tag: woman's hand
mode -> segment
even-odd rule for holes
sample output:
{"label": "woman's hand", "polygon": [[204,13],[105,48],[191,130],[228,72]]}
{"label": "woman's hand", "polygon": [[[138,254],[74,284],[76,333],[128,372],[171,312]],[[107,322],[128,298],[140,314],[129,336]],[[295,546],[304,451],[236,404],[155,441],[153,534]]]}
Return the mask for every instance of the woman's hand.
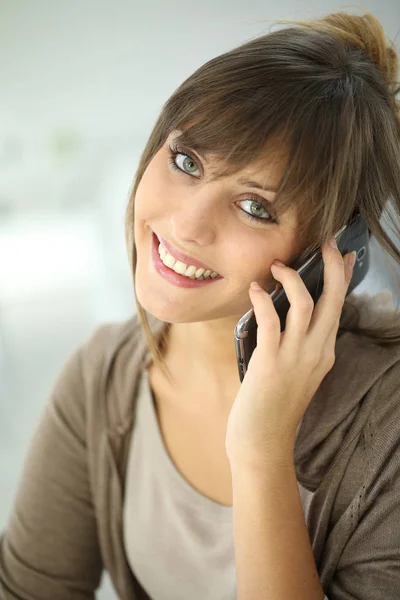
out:
{"label": "woman's hand", "polygon": [[315,305],[303,281],[296,271],[288,267],[271,265],[272,273],[275,279],[282,283],[290,304],[286,320],[285,332],[281,333],[279,318],[269,294],[263,290],[254,290],[250,287],[249,293],[258,327],[257,332],[257,345],[250,359],[247,371],[228,418],[225,446],[229,460],[258,462],[273,461],[278,464],[292,463],[296,430],[309,404],[324,377],[332,368],[335,362],[335,344],[343,305],[353,269],[346,264],[350,254],[344,259],[338,249],[326,244],[322,248],[324,264],[324,281],[323,292]]}

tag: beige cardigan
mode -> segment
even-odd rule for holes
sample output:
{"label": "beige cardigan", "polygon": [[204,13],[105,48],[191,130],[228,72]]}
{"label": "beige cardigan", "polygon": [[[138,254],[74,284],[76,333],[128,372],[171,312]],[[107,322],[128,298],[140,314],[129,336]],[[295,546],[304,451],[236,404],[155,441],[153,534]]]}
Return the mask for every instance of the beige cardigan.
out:
{"label": "beige cardigan", "polygon": [[[29,448],[10,520],[0,539],[0,598],[6,600],[93,600],[104,568],[108,571],[121,600],[138,600],[147,597],[129,568],[124,550],[122,525],[125,472],[133,422],[138,376],[147,349],[136,315],[130,320],[100,326],[71,354],[57,377]],[[307,523],[315,559],[323,589],[329,600],[394,600],[400,598],[400,345],[381,349],[362,336],[346,333],[337,337],[335,365],[323,380],[301,422],[295,444],[295,460],[298,482],[315,493],[310,504]],[[151,317],[154,333],[160,332],[163,323]]]}

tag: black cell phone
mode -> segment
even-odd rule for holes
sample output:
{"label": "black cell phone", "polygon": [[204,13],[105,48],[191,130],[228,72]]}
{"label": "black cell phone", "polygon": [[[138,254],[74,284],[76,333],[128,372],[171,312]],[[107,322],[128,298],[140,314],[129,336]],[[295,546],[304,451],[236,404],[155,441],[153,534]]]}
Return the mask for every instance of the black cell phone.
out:
{"label": "black cell phone", "polygon": [[[356,261],[353,271],[352,279],[347,290],[346,297],[363,281],[369,269],[370,263],[370,253],[369,246],[370,232],[364,220],[357,212],[348,223],[334,235],[342,256],[352,251],[356,251]],[[252,308],[242,316],[235,326],[234,337],[240,381],[243,381],[252,354],[256,346],[257,336],[257,325],[253,308]],[[289,265],[299,273],[315,303],[317,302],[322,293],[324,277],[324,266],[322,254],[322,250],[318,249],[310,256],[298,267]],[[281,333],[285,328],[286,318],[290,304],[283,287],[279,284],[276,284],[268,291],[280,319]]]}

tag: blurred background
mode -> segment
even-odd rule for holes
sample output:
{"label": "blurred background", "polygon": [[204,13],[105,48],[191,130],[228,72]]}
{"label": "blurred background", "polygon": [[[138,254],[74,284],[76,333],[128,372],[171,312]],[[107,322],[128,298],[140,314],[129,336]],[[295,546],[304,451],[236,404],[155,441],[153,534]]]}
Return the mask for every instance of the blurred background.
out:
{"label": "blurred background", "polygon": [[[281,18],[314,18],[335,10],[355,10],[335,1],[263,0],[205,0],[195,3],[155,0],[70,0],[66,2],[50,0],[0,0],[0,449],[0,530],[5,526],[12,504],[27,445],[54,379],[68,355],[99,324],[129,318],[136,310],[124,236],[124,212],[137,163],[162,105],[180,83],[204,62],[259,34],[266,33],[269,25],[256,20]],[[398,302],[398,291],[382,251],[372,237],[371,241],[371,272],[355,293],[376,294],[384,288],[391,289]],[[364,0],[362,7],[375,13],[399,49],[400,0]],[[116,599],[106,574],[98,597],[102,600]]]}

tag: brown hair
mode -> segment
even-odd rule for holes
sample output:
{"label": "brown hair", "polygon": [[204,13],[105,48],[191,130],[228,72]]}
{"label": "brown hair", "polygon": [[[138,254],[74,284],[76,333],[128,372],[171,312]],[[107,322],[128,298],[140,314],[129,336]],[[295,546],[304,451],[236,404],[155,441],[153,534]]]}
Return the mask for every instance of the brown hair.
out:
{"label": "brown hair", "polygon": [[[382,213],[391,203],[398,218],[400,214],[400,120],[397,93],[398,57],[392,43],[387,41],[380,22],[371,14],[356,16],[340,12],[313,21],[277,21],[292,25],[260,36],[206,62],[178,87],[164,105],[141,157],[127,206],[125,220],[126,242],[134,281],[136,266],[136,249],[134,239],[134,201],[137,188],[148,164],[173,130],[183,130],[178,142],[201,153],[212,153],[222,158],[224,166],[213,179],[218,179],[263,159],[270,144],[279,140],[288,151],[288,162],[274,203],[278,216],[295,203],[299,209],[298,237],[302,251],[294,259],[299,262],[320,247],[358,212],[377,241],[400,266],[400,252],[380,224]],[[339,332],[351,331],[368,337],[380,346],[400,343],[399,312],[394,312],[389,320],[372,326],[361,326],[359,309],[346,298],[341,315]],[[139,318],[154,360],[168,373],[162,357],[166,332],[157,341],[151,332],[146,312],[136,298]],[[400,236],[395,216],[391,216],[392,229]]]}

